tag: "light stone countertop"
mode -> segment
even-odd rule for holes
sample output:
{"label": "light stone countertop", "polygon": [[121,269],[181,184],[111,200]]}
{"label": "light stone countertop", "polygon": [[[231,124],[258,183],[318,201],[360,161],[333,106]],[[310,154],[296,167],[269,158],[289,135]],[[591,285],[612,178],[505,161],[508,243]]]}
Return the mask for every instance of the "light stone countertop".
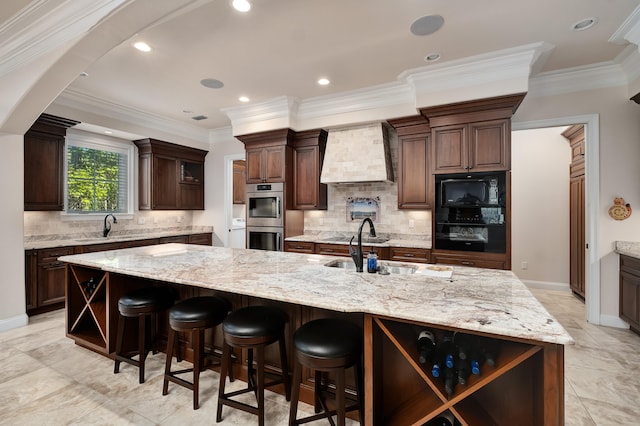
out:
{"label": "light stone countertop", "polygon": [[[58,260],[115,273],[210,289],[343,312],[360,312],[517,338],[557,344],[573,344],[573,339],[511,271],[473,268],[453,266],[452,278],[437,278],[417,274],[407,275],[385,275],[362,273],[323,266],[329,261],[346,259],[333,256],[175,244],[164,244],[152,246],[65,256]],[[426,264],[412,264],[418,268],[428,268]],[[397,262],[380,262],[388,264],[400,264]]]}
{"label": "light stone countertop", "polygon": [[615,244],[615,252],[619,254],[629,256],[635,258],[640,259],[640,243],[636,242],[617,241]]}
{"label": "light stone countertop", "polygon": [[209,226],[190,226],[186,227],[140,231],[121,231],[112,233],[106,238],[101,236],[102,231],[98,232],[83,234],[69,234],[61,235],[57,234],[41,236],[31,236],[24,239],[24,250],[45,249],[59,247],[76,246],[109,243],[140,240],[205,233],[213,233],[213,227]]}

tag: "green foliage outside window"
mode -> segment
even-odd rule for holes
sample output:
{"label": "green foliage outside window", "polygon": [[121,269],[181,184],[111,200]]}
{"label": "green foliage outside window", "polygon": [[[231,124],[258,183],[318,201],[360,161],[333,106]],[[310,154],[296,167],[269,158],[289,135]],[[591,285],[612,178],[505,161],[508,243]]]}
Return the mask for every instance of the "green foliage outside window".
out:
{"label": "green foliage outside window", "polygon": [[126,168],[126,156],[119,153],[77,146],[67,146],[67,211],[75,213],[90,213],[121,212],[126,211],[126,197],[122,197],[121,188],[126,188]]}

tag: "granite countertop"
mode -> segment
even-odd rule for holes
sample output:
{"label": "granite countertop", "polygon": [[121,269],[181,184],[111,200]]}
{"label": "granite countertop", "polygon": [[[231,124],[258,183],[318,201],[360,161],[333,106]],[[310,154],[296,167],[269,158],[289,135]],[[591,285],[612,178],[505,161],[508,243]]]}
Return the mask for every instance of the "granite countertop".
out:
{"label": "granite countertop", "polygon": [[[511,271],[495,270],[453,266],[451,278],[442,278],[416,274],[404,275],[396,274],[386,275],[362,273],[323,266],[327,262],[346,259],[333,256],[175,244],[159,245],[59,257],[61,261],[97,268],[110,272],[205,288],[337,311],[366,313],[394,318],[555,344],[573,344],[573,339]],[[429,268],[427,264],[404,264],[420,269]],[[403,265],[397,262],[380,262],[390,265]]]}
{"label": "granite countertop", "polygon": [[56,234],[24,237],[24,249],[28,250],[72,246],[88,245],[149,239],[214,232],[212,226],[189,226],[164,229],[157,229],[114,232],[107,237],[102,237],[101,232],[80,234]]}
{"label": "granite countertop", "polygon": [[[432,244],[430,239],[420,239],[407,235],[397,234],[399,235],[389,235],[387,240],[383,242],[376,242],[375,238],[372,243],[368,239],[364,234],[361,241],[368,246],[383,247],[399,247],[416,248],[431,249]],[[300,242],[309,242],[327,244],[349,244],[352,235],[341,234],[325,235],[317,235],[306,234],[285,238],[285,241]],[[357,242],[357,235],[353,242]]]}
{"label": "granite countertop", "polygon": [[615,252],[619,254],[629,256],[635,258],[640,259],[640,243],[636,242],[617,241],[615,244]]}

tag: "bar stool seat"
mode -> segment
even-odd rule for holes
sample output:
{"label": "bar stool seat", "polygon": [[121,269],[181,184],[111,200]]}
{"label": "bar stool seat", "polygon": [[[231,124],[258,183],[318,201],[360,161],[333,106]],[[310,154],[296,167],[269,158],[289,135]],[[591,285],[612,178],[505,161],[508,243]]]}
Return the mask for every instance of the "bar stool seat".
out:
{"label": "bar stool seat", "polygon": [[[149,351],[157,352],[156,348],[157,314],[172,306],[176,298],[176,293],[174,289],[167,287],[150,287],[135,290],[124,295],[118,301],[119,316],[116,343],[116,349],[114,357],[114,374],[119,373],[120,363],[125,362],[139,368],[139,383],[144,383],[145,377],[145,361]],[[138,346],[137,351],[123,353],[123,345],[125,334],[126,318],[134,318],[138,317]],[[146,338],[147,330],[146,324],[147,318],[151,319],[150,330],[151,337],[148,343]],[[138,354],[138,361],[132,358]]]}
{"label": "bar stool seat", "polygon": [[[282,310],[273,307],[263,306],[250,306],[231,312],[223,322],[224,341],[219,390],[216,422],[222,421],[222,409],[224,405],[257,415],[259,426],[264,426],[264,389],[279,384],[284,384],[287,402],[290,398],[290,386],[284,332],[288,317]],[[232,371],[231,360],[232,347],[247,349],[247,356],[248,379],[247,388],[225,393],[226,376]],[[265,383],[264,355],[266,346],[279,341],[280,358],[282,369],[281,378]],[[231,399],[237,396],[251,391],[256,395],[257,407]],[[256,353],[256,367],[253,362],[254,349]]]}
{"label": "bar stool seat", "polygon": [[[215,296],[202,296],[192,298],[176,303],[169,311],[169,330],[163,387],[163,395],[167,395],[169,381],[173,382],[193,391],[193,409],[197,410],[199,406],[199,377],[202,369],[205,356],[204,351],[204,330],[212,329],[222,322],[231,308],[230,303],[225,299]],[[193,353],[193,368],[171,371],[172,358],[175,352],[178,362],[179,360],[177,332],[186,332],[191,333]],[[189,382],[176,376],[193,371],[193,381]]]}
{"label": "bar stool seat", "polygon": [[[346,412],[358,409],[360,422],[363,425],[363,410],[362,401],[363,397],[362,354],[362,330],[355,324],[346,320],[334,318],[325,318],[311,321],[301,326],[294,334],[294,344],[296,361],[292,381],[292,392],[289,421],[289,425],[296,425],[313,421],[326,417],[333,426],[332,416],[337,415],[337,424],[344,426]],[[317,414],[296,420],[302,370],[302,366],[315,370],[314,408]],[[329,410],[322,396],[322,371],[334,373],[336,382],[336,406],[335,410]],[[353,366],[355,375],[357,391],[357,403],[346,408],[345,403],[345,370]]]}

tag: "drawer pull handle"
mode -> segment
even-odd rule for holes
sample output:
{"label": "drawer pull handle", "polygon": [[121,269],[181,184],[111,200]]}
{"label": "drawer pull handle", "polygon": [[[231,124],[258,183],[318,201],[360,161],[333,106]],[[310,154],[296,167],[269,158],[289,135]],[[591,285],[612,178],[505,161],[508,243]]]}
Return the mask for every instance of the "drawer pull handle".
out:
{"label": "drawer pull handle", "polygon": [[408,257],[412,257],[415,256],[411,253],[405,253],[405,256]]}
{"label": "drawer pull handle", "polygon": [[470,261],[461,261],[462,266],[463,265],[472,266],[474,263]]}

